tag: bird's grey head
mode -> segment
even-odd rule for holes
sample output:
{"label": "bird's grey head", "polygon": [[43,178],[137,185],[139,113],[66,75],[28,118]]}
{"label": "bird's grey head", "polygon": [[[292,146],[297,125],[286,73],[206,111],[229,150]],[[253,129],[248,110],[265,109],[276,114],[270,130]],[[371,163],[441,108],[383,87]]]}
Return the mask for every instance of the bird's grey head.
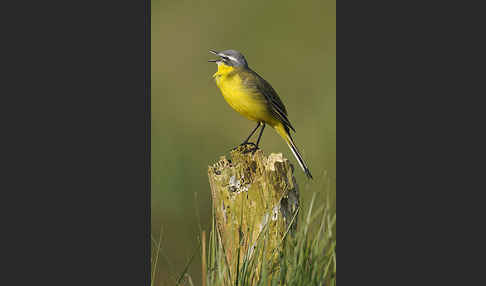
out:
{"label": "bird's grey head", "polygon": [[215,62],[219,64],[223,63],[229,66],[240,67],[248,67],[248,64],[244,56],[239,52],[235,50],[226,50],[218,52],[217,52],[213,50],[208,50],[212,53],[219,56],[220,58],[221,59],[213,60],[209,60],[209,62]]}

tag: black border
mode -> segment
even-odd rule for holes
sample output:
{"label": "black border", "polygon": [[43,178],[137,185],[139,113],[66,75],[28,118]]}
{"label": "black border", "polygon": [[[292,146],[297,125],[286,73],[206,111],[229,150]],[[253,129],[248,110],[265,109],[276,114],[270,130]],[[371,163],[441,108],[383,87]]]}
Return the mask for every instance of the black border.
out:
{"label": "black border", "polygon": [[27,284],[68,285],[150,285],[150,59],[150,0],[112,3],[108,1],[48,3],[13,3],[6,10],[14,17],[7,22],[12,23],[2,39],[8,51],[4,54],[13,62],[4,62],[2,68],[8,72],[2,80],[3,117],[6,125],[1,134],[4,154],[0,204],[2,213],[2,257],[9,267],[2,276]]}

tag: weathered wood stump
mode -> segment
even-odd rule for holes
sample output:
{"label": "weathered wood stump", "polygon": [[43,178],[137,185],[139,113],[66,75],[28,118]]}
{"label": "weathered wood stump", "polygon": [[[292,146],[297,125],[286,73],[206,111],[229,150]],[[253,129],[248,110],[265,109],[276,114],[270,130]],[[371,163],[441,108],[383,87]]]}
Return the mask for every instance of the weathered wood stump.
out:
{"label": "weathered wood stump", "polygon": [[[266,158],[261,149],[252,154],[250,146],[241,146],[230,152],[231,160],[227,160],[223,155],[218,162],[209,167],[208,174],[211,188],[213,211],[219,237],[226,256],[227,265],[229,266],[232,285],[236,279],[237,267],[242,265],[243,257],[252,255],[257,240],[263,232],[267,232],[265,236],[265,260],[269,263],[275,259],[285,234],[295,228],[296,217],[299,204],[299,195],[298,186],[293,175],[293,166],[281,154],[271,154]],[[256,269],[260,269],[260,265],[253,265]]]}

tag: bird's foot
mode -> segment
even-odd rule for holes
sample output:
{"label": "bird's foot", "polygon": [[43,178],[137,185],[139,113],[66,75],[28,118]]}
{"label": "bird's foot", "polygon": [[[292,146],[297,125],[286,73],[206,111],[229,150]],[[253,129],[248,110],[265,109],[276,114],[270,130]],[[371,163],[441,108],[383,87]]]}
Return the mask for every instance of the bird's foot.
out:
{"label": "bird's foot", "polygon": [[[250,152],[252,153],[252,155],[259,149],[258,145],[254,144],[256,143],[249,142],[245,142],[240,145],[241,146],[245,146],[245,148],[242,152],[244,154],[246,154]],[[252,147],[246,147],[246,146],[250,145]]]}
{"label": "bird's foot", "polygon": [[259,147],[254,143],[252,142],[244,142],[239,145],[240,146],[244,146],[251,145],[257,148]]}
{"label": "bird's foot", "polygon": [[[252,152],[253,155],[259,148],[255,143],[251,142],[244,142],[239,145],[233,148],[232,151],[236,150],[241,147],[243,146],[244,147],[242,151],[243,155],[244,154],[251,152]],[[247,147],[248,145],[253,146],[251,147]]]}
{"label": "bird's foot", "polygon": [[254,146],[256,147],[252,148],[251,152],[252,154],[253,155],[254,155],[256,151],[260,149],[258,146]]}

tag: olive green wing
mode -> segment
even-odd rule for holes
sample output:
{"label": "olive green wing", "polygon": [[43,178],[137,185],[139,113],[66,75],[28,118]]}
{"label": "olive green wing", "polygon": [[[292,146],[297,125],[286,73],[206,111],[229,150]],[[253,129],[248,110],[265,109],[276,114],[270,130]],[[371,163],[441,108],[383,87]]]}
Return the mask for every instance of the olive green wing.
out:
{"label": "olive green wing", "polygon": [[287,112],[285,107],[283,103],[276,92],[270,84],[264,79],[255,72],[250,69],[243,78],[244,84],[247,88],[252,89],[256,92],[263,94],[269,107],[270,111],[275,118],[281,122],[287,127],[291,129],[295,132],[294,128],[291,124],[287,116]]}

